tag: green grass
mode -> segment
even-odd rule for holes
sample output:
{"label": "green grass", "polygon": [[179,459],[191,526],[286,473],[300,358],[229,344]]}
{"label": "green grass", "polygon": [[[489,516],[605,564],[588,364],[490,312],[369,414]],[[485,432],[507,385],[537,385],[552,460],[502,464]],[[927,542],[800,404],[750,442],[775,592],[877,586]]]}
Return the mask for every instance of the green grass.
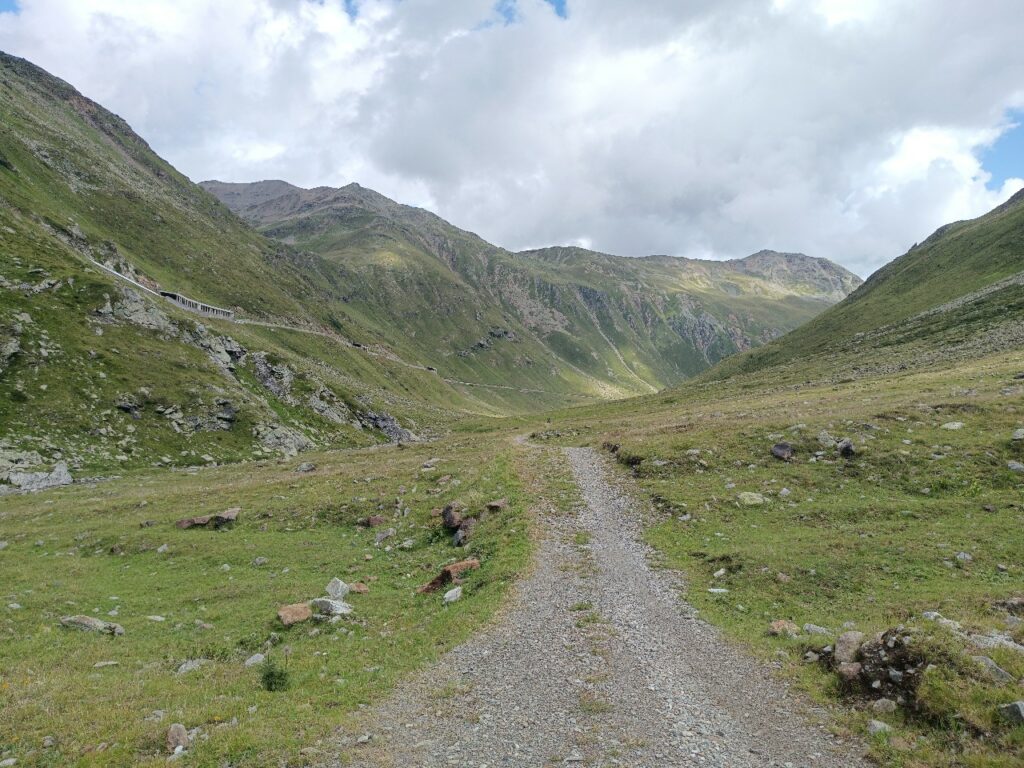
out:
{"label": "green grass", "polygon": [[[297,475],[291,462],[131,474],[120,480],[6,499],[0,507],[4,604],[17,602],[19,609],[4,608],[0,628],[0,742],[23,764],[58,765],[162,764],[164,735],[173,721],[204,733],[190,752],[189,765],[265,765],[291,760],[323,738],[360,707],[378,700],[407,674],[452,647],[492,615],[515,576],[526,566],[530,549],[527,510],[545,484],[502,441],[455,441],[414,449],[320,454],[316,472]],[[285,630],[274,617],[279,605],[319,597],[332,577],[367,583],[370,593],[349,596],[356,612],[337,624],[301,624]],[[453,548],[430,510],[456,498],[475,511],[498,496],[509,499],[509,509],[483,518],[466,548]],[[414,591],[446,563],[473,555],[483,564],[465,579],[463,600],[445,608],[440,594],[419,595]],[[174,520],[233,507],[243,508],[238,524],[226,531],[179,530]],[[116,638],[60,628],[58,618],[79,612],[122,623],[126,634]],[[287,688],[266,691],[261,667],[244,668],[245,658],[268,647],[272,664],[287,671]],[[398,533],[377,548],[374,531],[356,527],[357,518],[383,513]],[[186,659],[210,660],[195,671],[178,677],[174,672]],[[55,749],[39,749],[44,737],[52,734],[60,740]],[[429,457],[440,457],[437,470],[424,471],[420,465]],[[147,719],[155,709],[165,711],[161,721]],[[117,661],[117,666],[93,667],[102,661]]]}

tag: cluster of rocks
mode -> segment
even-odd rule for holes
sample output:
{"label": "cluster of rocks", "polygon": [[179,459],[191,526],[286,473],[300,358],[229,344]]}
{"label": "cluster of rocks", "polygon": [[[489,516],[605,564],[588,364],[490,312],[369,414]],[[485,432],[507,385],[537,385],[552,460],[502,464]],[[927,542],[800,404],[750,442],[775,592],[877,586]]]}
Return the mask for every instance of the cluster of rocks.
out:
{"label": "cluster of rocks", "polygon": [[354,611],[353,606],[344,600],[349,593],[364,593],[369,590],[362,584],[349,585],[337,578],[332,578],[326,587],[326,596],[320,597],[304,602],[281,606],[277,612],[278,619],[285,627],[311,620],[335,622]]}
{"label": "cluster of rocks", "polygon": [[395,417],[385,412],[366,411],[358,415],[358,421],[364,427],[378,431],[385,435],[391,442],[396,443],[414,442],[419,439],[414,433],[407,429],[403,428]]}
{"label": "cluster of rocks", "polygon": [[280,424],[260,423],[253,428],[253,435],[261,444],[267,450],[279,452],[286,456],[295,456],[298,452],[308,450],[314,447],[314,443],[297,429]]}
{"label": "cluster of rocks", "polygon": [[[856,454],[856,450],[852,440],[848,437],[836,438],[831,435],[828,431],[822,430],[817,437],[818,443],[825,448],[829,450],[833,450],[841,457],[847,459],[853,458]],[[815,454],[815,458],[822,458],[826,456],[826,452],[819,452]]]}
{"label": "cluster of rocks", "polygon": [[252,355],[253,371],[256,378],[262,386],[283,401],[294,405],[295,401],[291,394],[295,376],[294,372],[284,363],[276,364],[270,362],[266,352],[257,352]]}
{"label": "cluster of rocks", "polygon": [[487,514],[501,511],[507,508],[508,504],[507,499],[498,499],[487,503],[481,511],[471,512],[462,504],[458,502],[451,502],[441,509],[439,513],[443,527],[451,534],[451,543],[455,546],[465,546],[469,539],[474,528]]}
{"label": "cluster of rocks", "polygon": [[447,591],[444,596],[444,603],[450,603],[460,599],[462,595],[461,582],[462,575],[468,571],[478,569],[480,565],[479,559],[472,558],[444,566],[432,580],[418,588],[417,593],[422,594],[435,593],[450,585],[454,585],[453,589]]}
{"label": "cluster of rocks", "polygon": [[52,469],[38,469],[47,462],[35,451],[24,451],[10,448],[0,443],[0,489],[7,488],[12,491],[37,491],[70,484],[74,481],[66,461],[59,460],[52,464]]}

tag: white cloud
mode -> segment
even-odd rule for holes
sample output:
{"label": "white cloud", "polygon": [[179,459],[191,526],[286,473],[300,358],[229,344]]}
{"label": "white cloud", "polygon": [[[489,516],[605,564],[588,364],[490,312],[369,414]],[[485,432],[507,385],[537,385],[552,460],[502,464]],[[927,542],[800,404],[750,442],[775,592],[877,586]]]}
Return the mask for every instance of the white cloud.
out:
{"label": "white cloud", "polygon": [[1014,178],[994,192],[978,157],[1006,127],[1006,110],[1024,103],[1024,49],[1019,44],[1019,0],[916,2],[909,0],[650,0],[569,0],[569,19],[560,19],[544,0],[518,0],[513,24],[488,0],[362,0],[353,19],[342,0],[134,0],[23,0],[21,14],[0,16],[0,48],[33,60],[126,118],[163,155],[193,178],[244,180],[279,177],[305,186],[359,182],[405,202],[428,206],[450,220],[510,248],[577,242],[614,253],[734,257],[765,247],[826,255],[865,275],[947,221],[979,215],[1024,185]]}

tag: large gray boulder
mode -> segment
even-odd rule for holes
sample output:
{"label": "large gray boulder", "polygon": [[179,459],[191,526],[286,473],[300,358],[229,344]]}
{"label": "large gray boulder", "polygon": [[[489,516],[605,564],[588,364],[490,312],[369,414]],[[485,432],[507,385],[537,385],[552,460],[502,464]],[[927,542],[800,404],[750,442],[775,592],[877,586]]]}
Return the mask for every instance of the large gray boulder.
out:
{"label": "large gray boulder", "polygon": [[66,463],[62,461],[57,463],[51,472],[28,472],[13,470],[8,473],[8,482],[23,491],[38,491],[71,484],[73,480]]}

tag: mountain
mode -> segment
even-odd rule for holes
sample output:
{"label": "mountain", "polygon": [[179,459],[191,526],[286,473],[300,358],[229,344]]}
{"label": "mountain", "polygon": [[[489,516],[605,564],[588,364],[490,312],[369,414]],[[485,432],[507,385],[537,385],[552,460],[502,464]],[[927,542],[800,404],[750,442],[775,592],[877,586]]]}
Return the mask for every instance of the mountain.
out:
{"label": "mountain", "polygon": [[988,353],[1024,348],[1024,190],[993,210],[976,219],[948,224],[869,277],[864,284],[829,310],[779,340],[725,362],[705,375],[709,379],[723,379],[742,373],[773,369],[781,376],[788,370],[799,376],[818,368],[840,378],[861,373],[887,373],[923,365],[948,364],[951,360],[973,358]]}
{"label": "mountain", "polygon": [[14,472],[49,471],[64,461],[75,474],[152,465],[219,463],[320,447],[358,446],[439,433],[461,418],[522,413],[652,391],[699,372],[727,354],[762,343],[811,318],[854,286],[856,278],[822,259],[766,253],[731,262],[703,262],[657,257],[632,260],[561,247],[515,255],[420,209],[403,206],[360,186],[304,191],[280,181],[250,185],[207,184],[227,206],[162,160],[125,121],[25,59],[0,55],[0,388],[0,485]]}
{"label": "mountain", "polygon": [[859,278],[826,260],[766,251],[733,261],[703,261],[662,256],[635,259],[564,247],[511,253],[424,210],[400,204],[355,183],[342,188],[303,189],[278,180],[243,184],[208,181],[201,185],[266,236],[323,257],[337,271],[333,284],[346,287],[342,300],[349,318],[375,331],[382,343],[465,380],[582,392],[603,398],[649,392],[700,372],[725,356],[763,343],[803,323],[857,287]]}

